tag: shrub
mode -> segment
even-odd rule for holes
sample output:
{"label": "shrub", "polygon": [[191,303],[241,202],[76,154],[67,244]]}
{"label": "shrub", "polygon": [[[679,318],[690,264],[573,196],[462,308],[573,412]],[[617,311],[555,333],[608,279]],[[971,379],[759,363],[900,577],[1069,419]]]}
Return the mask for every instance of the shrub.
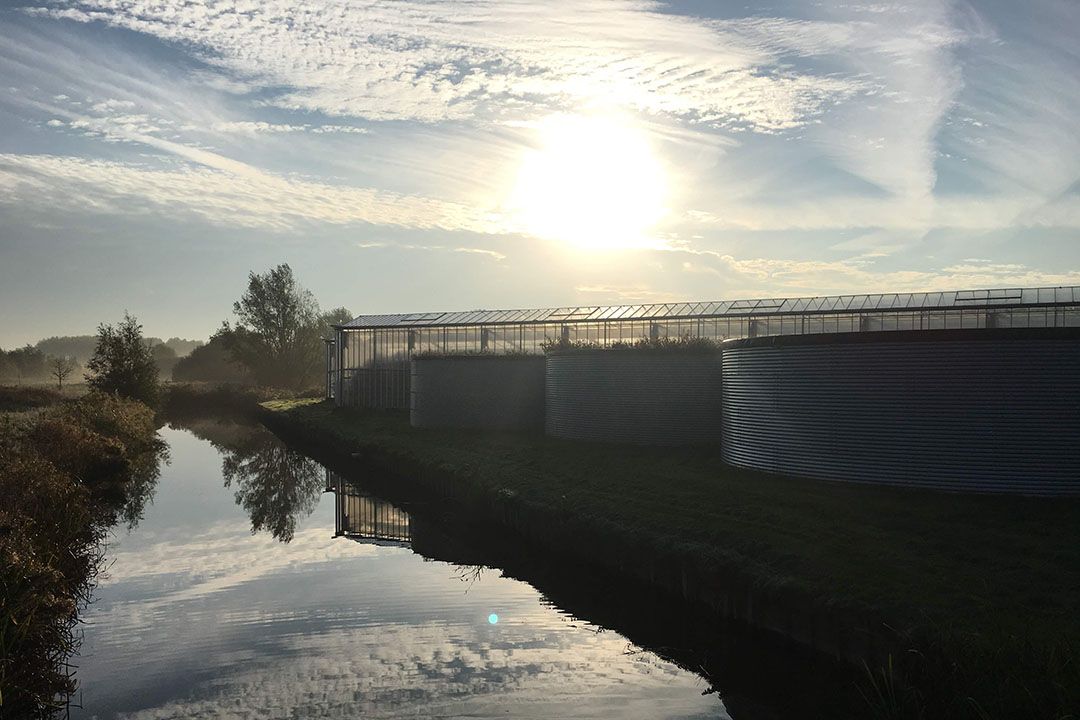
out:
{"label": "shrub", "polygon": [[[164,387],[161,409],[162,416],[171,419],[179,419],[205,416],[211,414],[218,416],[249,417],[258,413],[260,403],[270,400],[295,397],[295,392],[257,386],[231,383],[208,384],[202,383],[171,383]],[[319,390],[318,397],[323,395]]]}
{"label": "shrub", "polygon": [[64,697],[74,690],[74,681],[66,669],[66,660],[77,648],[76,626],[78,609],[88,601],[94,575],[99,570],[101,528],[92,521],[86,490],[71,478],[43,458],[28,454],[0,464],[0,493],[6,500],[0,508],[0,688],[3,717],[47,717],[62,705]]}
{"label": "shrub", "polygon": [[50,388],[25,386],[0,386],[0,412],[17,412],[54,405],[62,400],[63,395],[57,391]]}

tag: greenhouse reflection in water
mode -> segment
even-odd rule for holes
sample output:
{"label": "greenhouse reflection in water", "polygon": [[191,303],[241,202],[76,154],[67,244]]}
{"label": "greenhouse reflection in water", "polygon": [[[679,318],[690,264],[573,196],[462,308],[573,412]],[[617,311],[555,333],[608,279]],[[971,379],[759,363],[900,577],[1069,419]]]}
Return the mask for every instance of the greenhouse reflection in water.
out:
{"label": "greenhouse reflection in water", "polygon": [[407,512],[378,497],[361,491],[338,474],[326,469],[326,489],[335,495],[335,536],[343,536],[360,541],[408,547],[412,541],[410,516]]}

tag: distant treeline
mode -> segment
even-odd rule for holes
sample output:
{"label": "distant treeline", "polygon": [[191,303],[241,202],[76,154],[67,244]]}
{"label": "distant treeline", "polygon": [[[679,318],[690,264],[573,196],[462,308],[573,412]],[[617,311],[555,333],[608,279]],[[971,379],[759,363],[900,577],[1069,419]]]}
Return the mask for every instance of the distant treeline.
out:
{"label": "distant treeline", "polygon": [[[38,342],[34,347],[48,355],[72,357],[81,364],[85,364],[93,355],[98,339],[98,335],[82,335],[78,336],[57,336],[44,339]],[[146,342],[153,346],[164,346],[172,350],[172,354],[179,358],[189,355],[196,347],[203,345],[204,341],[183,339],[176,337],[165,340],[155,337],[146,337]]]}
{"label": "distant treeline", "polygon": [[[235,318],[231,323],[227,321],[206,342],[173,337],[167,340],[139,335],[138,341],[149,347],[159,379],[184,382],[243,383],[299,391],[322,384],[325,338],[332,338],[334,325],[347,322],[353,316],[345,307],[323,311],[311,292],[301,286],[286,263],[261,273],[249,272],[247,289],[233,306]],[[15,350],[0,351],[0,384],[55,382],[59,384],[83,381],[94,375],[92,359],[102,336],[98,335],[64,336],[51,337]]]}
{"label": "distant treeline", "polygon": [[[35,344],[8,351],[0,350],[0,383],[39,382],[56,380],[53,375],[57,360],[64,359],[72,365],[69,381],[81,381],[84,366],[93,355],[99,337],[95,335],[57,336],[44,339]],[[165,340],[150,336],[144,340],[150,346],[162,378],[170,378],[173,370],[179,360],[189,355],[194,350],[204,345],[202,341],[184,339],[176,337]]]}

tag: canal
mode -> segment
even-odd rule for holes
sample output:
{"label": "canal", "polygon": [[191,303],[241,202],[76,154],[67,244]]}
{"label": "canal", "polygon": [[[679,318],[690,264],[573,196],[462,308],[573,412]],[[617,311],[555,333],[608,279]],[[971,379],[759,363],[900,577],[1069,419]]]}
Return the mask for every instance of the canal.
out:
{"label": "canal", "polygon": [[670,601],[574,565],[572,560],[537,556],[524,547],[449,516],[440,500],[410,497],[376,472],[335,472],[290,447],[259,426],[202,419],[162,430],[172,453],[151,503],[136,526],[115,528],[107,550],[107,569],[84,616],[82,650],[73,662],[80,685],[71,714],[78,718],[530,717],[769,718],[827,707],[846,677],[828,662],[720,622],[702,621]]}

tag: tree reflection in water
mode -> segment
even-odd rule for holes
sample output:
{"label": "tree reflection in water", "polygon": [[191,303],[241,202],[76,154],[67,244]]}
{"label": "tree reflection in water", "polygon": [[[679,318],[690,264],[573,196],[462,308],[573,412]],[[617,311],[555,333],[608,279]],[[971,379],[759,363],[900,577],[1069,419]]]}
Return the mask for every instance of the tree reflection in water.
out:
{"label": "tree reflection in water", "polygon": [[129,477],[122,490],[123,497],[115,511],[116,515],[110,524],[115,524],[123,520],[129,530],[134,529],[142,518],[148,503],[152,502],[161,473],[161,464],[170,462],[168,449],[164,442],[132,459],[129,471]]}
{"label": "tree reflection in water", "polygon": [[298,521],[310,515],[317,506],[321,492],[325,489],[323,468],[317,462],[289,448],[270,432],[258,426],[212,421],[197,421],[183,424],[192,433],[212,443],[223,454],[222,471],[225,486],[234,490],[235,502],[245,510],[251,519],[252,534],[267,530],[276,540],[287,543],[293,539]]}
{"label": "tree reflection in water", "polygon": [[310,515],[317,505],[319,496],[323,489],[323,473],[318,463],[288,448],[281,442],[263,442],[229,451],[224,456],[222,470],[226,487],[234,487],[236,503],[242,506],[251,518],[253,534],[267,529],[275,539],[287,543],[292,540],[298,519]]}

